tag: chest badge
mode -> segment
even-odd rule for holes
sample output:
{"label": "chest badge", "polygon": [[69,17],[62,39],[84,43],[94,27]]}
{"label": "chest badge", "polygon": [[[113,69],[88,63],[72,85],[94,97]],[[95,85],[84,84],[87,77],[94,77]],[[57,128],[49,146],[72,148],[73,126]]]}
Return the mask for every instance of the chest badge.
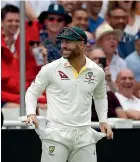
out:
{"label": "chest badge", "polygon": [[94,83],[95,79],[94,74],[93,76],[93,72],[89,72],[85,74],[84,82],[88,82],[88,84]]}
{"label": "chest badge", "polygon": [[60,76],[61,80],[70,80],[68,76],[61,71],[58,71],[58,72]]}

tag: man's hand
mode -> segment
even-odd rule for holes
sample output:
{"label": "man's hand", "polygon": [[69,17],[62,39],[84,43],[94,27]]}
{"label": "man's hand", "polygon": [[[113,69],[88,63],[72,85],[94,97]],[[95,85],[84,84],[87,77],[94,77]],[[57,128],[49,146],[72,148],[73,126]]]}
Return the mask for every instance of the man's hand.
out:
{"label": "man's hand", "polygon": [[105,78],[107,82],[110,82],[112,80],[110,70],[108,66],[104,68],[105,74]]}
{"label": "man's hand", "polygon": [[100,126],[101,132],[106,133],[107,140],[108,139],[113,139],[113,133],[111,127],[107,124],[109,123],[103,122],[99,124],[101,125]]}
{"label": "man's hand", "polygon": [[35,115],[31,114],[33,115],[28,115],[27,119],[24,121],[23,122],[27,123],[25,124],[30,124],[30,125],[34,124],[37,129],[38,127],[38,121],[36,117],[36,115]]}

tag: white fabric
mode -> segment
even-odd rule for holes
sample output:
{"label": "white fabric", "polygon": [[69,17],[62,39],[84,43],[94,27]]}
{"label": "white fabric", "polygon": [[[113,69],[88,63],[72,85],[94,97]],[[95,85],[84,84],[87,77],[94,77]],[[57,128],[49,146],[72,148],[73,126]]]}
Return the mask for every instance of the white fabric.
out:
{"label": "white fabric", "polygon": [[42,1],[38,0],[29,0],[29,2],[31,6],[35,12],[38,18],[38,16],[39,16],[41,12],[46,11],[47,11],[50,4],[56,1],[57,0],[49,0],[45,1],[47,0]]}
{"label": "white fabric", "polygon": [[14,0],[10,1],[12,0],[7,1],[3,0],[1,2],[1,8],[6,7],[4,6],[8,4],[13,5],[19,8],[20,6],[20,0],[12,1]]}
{"label": "white fabric", "polygon": [[140,99],[139,99],[134,96],[133,97],[132,99],[127,98],[121,94],[117,92],[115,94],[119,101],[120,101],[120,105],[121,104],[123,109],[126,110],[136,110],[140,111]]}
{"label": "white fabric", "polygon": [[117,74],[122,70],[127,68],[127,65],[124,59],[122,59],[119,55],[115,54],[114,54],[110,64],[109,66],[111,75],[112,75],[112,80],[115,81],[117,77]]}
{"label": "white fabric", "polygon": [[95,144],[101,139],[107,135],[104,133],[98,132],[88,126],[82,127],[71,127],[63,126],[58,124],[48,123],[46,128],[44,129],[41,127],[37,128],[36,131],[42,141],[42,155],[41,162],[47,162],[45,161],[52,162],[58,162],[58,161],[62,162],[66,162],[67,160],[70,162],[81,162],[90,161],[95,162],[97,161],[96,152],[96,148]]}
{"label": "white fabric", "polygon": [[[100,105],[96,105],[98,109],[98,113],[100,114],[99,118],[99,122],[106,121],[107,117],[107,108],[108,110],[107,99],[105,81],[105,75],[103,70],[95,63],[87,58],[86,59],[86,69],[75,79],[72,68],[68,61],[62,58],[44,66],[41,70],[37,76],[35,80],[28,89],[25,97],[26,103],[27,115],[31,114],[35,114],[36,104],[37,99],[42,93],[46,88],[47,100],[47,119],[52,122],[59,123],[70,126],[76,126],[91,125],[91,112],[92,96],[95,101],[100,99]],[[93,76],[89,77],[89,75],[91,72]]]}
{"label": "white fabric", "polygon": [[126,27],[124,31],[124,32],[130,34],[128,35],[132,35],[135,36],[140,29],[140,16],[139,15],[135,15],[135,21],[133,25],[132,26],[128,25]]}

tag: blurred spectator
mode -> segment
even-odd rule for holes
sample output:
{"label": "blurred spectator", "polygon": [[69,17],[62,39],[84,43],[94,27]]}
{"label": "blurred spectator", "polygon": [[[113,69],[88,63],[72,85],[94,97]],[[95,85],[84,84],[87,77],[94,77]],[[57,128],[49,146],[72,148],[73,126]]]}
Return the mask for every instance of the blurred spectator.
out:
{"label": "blurred spectator", "polygon": [[20,97],[19,95],[20,91],[19,72],[19,60],[18,53],[15,47],[16,41],[15,37],[14,37],[17,32],[19,28],[19,10],[16,6],[10,5],[6,5],[3,9],[2,7],[1,15],[2,23],[1,42],[1,67],[2,71],[1,78],[1,85],[2,83],[1,90],[1,107],[19,107]]}
{"label": "blurred spectator", "polygon": [[99,16],[100,11],[102,7],[103,2],[101,1],[87,1],[87,9],[89,13],[88,12],[89,18],[89,31],[91,32],[95,32],[96,28],[101,24],[103,23],[104,19]]}
{"label": "blurred spectator", "polygon": [[19,31],[19,10],[16,6],[10,5],[6,5],[3,9],[2,7],[1,14],[2,25],[1,34],[1,42],[2,40],[4,44],[5,42],[5,45],[9,48],[12,53],[16,53],[15,44]]}
{"label": "blurred spectator", "polygon": [[90,51],[88,53],[88,57],[93,61],[103,68],[105,72],[105,76],[107,85],[107,90],[109,91],[116,92],[116,86],[114,82],[113,83],[112,79],[109,66],[107,64],[106,56],[104,50],[99,47],[95,47]]}
{"label": "blurred spectator", "polygon": [[140,1],[136,1],[135,9],[135,13],[138,15],[140,15]]}
{"label": "blurred spectator", "polygon": [[135,13],[136,7],[136,1],[112,1],[111,3],[110,1],[110,6],[112,7],[117,6],[124,9],[128,14],[129,20],[128,18],[128,23],[124,31],[126,33],[130,35],[131,35],[135,36],[139,30],[140,28],[140,23],[139,25],[140,17],[140,16]]}
{"label": "blurred spectator", "polygon": [[65,11],[71,14],[76,8],[76,4],[77,2],[73,0],[66,0],[68,1],[62,0],[58,0],[59,5],[60,4],[64,7]]}
{"label": "blurred spectator", "polygon": [[86,35],[87,35],[87,39],[86,50],[86,54],[88,57],[88,52],[90,52],[95,45],[95,40],[93,36],[93,34],[89,33],[91,32],[85,31]]}
{"label": "blurred spectator", "polygon": [[[111,118],[115,117],[122,118],[127,118],[127,117],[124,110],[122,108],[119,101],[118,100],[114,93],[110,91],[107,92],[108,102],[108,117]],[[97,112],[96,114],[94,102],[93,100],[92,105],[92,115],[91,120],[94,121],[98,121]]]}
{"label": "blurred spectator", "polygon": [[127,66],[127,67],[133,71],[136,81],[140,82],[140,31],[137,36],[135,38],[135,47],[136,51],[135,51],[128,56],[127,56],[125,60],[126,60]]}
{"label": "blurred spectator", "polygon": [[140,120],[140,99],[139,99],[133,95],[135,84],[136,84],[133,72],[131,70],[127,69],[120,71],[117,77],[116,83],[118,87],[118,92],[115,93],[122,106],[122,107],[125,111],[128,118],[134,119],[136,120]]}
{"label": "blurred spectator", "polygon": [[79,9],[75,9],[72,13],[72,23],[68,26],[74,27],[72,26],[77,26],[83,29],[84,30],[88,30],[88,13],[86,9],[80,8]]}
{"label": "blurred spectator", "polygon": [[128,18],[129,18],[128,14],[126,10],[118,6],[111,5],[115,3],[111,1],[112,2],[109,2],[109,6],[107,14],[107,20],[110,25],[115,29],[119,29],[122,30],[123,34],[123,36],[120,42],[119,43],[118,49],[119,55],[123,58],[127,57],[127,56],[135,50],[134,41],[134,35],[130,35],[132,34],[125,33],[125,29],[127,25],[129,20]]}
{"label": "blurred spectator", "polygon": [[113,29],[108,23],[102,23],[97,29],[95,33],[96,38],[96,42],[97,46],[101,47],[105,52],[107,60],[107,65],[109,66],[112,79],[114,82],[116,79],[117,74],[121,71],[120,70],[127,68],[126,67],[126,62],[120,57],[119,56],[116,52],[116,47],[117,49],[118,44],[122,37],[122,31],[117,29]]}
{"label": "blurred spectator", "polygon": [[134,90],[134,93],[133,93],[136,97],[140,99],[140,82],[136,82]]}
{"label": "blurred spectator", "polygon": [[51,62],[55,60],[60,58],[61,56],[61,45],[60,47],[61,41],[56,39],[57,36],[60,32],[62,28],[63,27],[72,22],[72,17],[66,13],[63,7],[64,6],[62,6],[58,4],[51,4],[49,7],[48,11],[43,11],[39,17],[40,22],[43,24],[45,29],[43,29],[40,33],[40,38],[45,47],[48,49],[48,62]]}

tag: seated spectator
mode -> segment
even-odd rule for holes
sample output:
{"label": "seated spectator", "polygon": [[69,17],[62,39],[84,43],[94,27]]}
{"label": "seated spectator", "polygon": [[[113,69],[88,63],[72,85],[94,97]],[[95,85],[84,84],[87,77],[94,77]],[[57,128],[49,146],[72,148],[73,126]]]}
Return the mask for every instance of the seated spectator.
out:
{"label": "seated spectator", "polygon": [[115,29],[119,29],[123,32],[123,36],[120,42],[119,43],[118,48],[118,52],[119,56],[122,56],[120,57],[125,58],[131,53],[135,50],[134,43],[134,36],[130,34],[126,34],[125,31],[124,31],[128,23],[128,14],[125,9],[122,8],[118,6],[112,6],[112,2],[113,4],[115,3],[111,1],[110,3],[109,1],[109,6],[108,11],[106,17],[108,23]]}
{"label": "seated spectator", "polygon": [[40,37],[41,41],[45,47],[46,48],[48,49],[48,61],[49,63],[60,58],[61,56],[61,46],[60,48],[61,41],[56,38],[57,36],[60,32],[62,28],[63,27],[70,23],[72,20],[71,16],[70,16],[65,12],[64,7],[58,4],[51,4],[49,7],[48,11],[43,11],[39,17],[40,22],[43,24],[45,29],[43,29],[40,33]]}
{"label": "seated spectator", "polygon": [[109,66],[107,65],[105,52],[99,47],[95,47],[90,51],[88,53],[88,57],[93,61],[103,68],[105,72],[105,77],[107,85],[107,90],[109,91],[116,92],[117,89],[115,84],[112,80],[111,74],[110,71]]}
{"label": "seated spectator", "polygon": [[120,102],[122,106],[123,110],[125,110],[127,117],[135,120],[140,120],[140,99],[139,99],[133,95],[135,84],[136,84],[133,72],[131,70],[127,69],[120,71],[117,77],[116,83],[118,87],[118,92],[115,93],[115,94]]}
{"label": "seated spectator", "polygon": [[[118,117],[119,118],[127,118],[127,117],[118,100],[114,93],[110,91],[107,92],[108,102],[108,118]],[[92,105],[92,109],[91,107],[92,115],[91,120],[94,121],[98,121],[97,113],[96,112],[94,102],[93,100]]]}
{"label": "seated spectator", "polygon": [[117,49],[118,44],[122,37],[122,31],[120,30],[114,29],[107,23],[102,23],[97,29],[95,33],[96,41],[97,46],[101,47],[105,52],[107,60],[107,65],[109,66],[111,75],[112,76],[112,80],[115,81],[117,75],[121,70],[126,68],[126,62],[120,57],[119,56],[116,52],[116,47]]}
{"label": "seated spectator", "polygon": [[87,36],[87,42],[85,52],[86,50],[86,54],[87,56],[89,51],[90,52],[93,48],[95,45],[95,40],[93,36],[93,34],[89,33],[91,32],[86,31],[85,32]]}
{"label": "seated spectator", "polygon": [[69,26],[71,27],[76,26],[82,28],[84,30],[88,30],[88,13],[86,9],[80,8],[79,9],[75,9],[72,13],[72,22]]}
{"label": "seated spectator", "polygon": [[136,81],[140,82],[140,31],[139,34],[136,36],[135,41],[135,47],[136,51],[135,51],[128,56],[127,56],[125,60],[127,64],[127,67],[133,71]]}
{"label": "seated spectator", "polygon": [[99,16],[100,11],[102,7],[103,2],[101,1],[87,1],[86,6],[87,4],[87,9],[89,13],[88,12],[89,18],[89,28],[88,30],[93,33],[94,33],[96,29],[99,25],[103,23],[104,19]]}

